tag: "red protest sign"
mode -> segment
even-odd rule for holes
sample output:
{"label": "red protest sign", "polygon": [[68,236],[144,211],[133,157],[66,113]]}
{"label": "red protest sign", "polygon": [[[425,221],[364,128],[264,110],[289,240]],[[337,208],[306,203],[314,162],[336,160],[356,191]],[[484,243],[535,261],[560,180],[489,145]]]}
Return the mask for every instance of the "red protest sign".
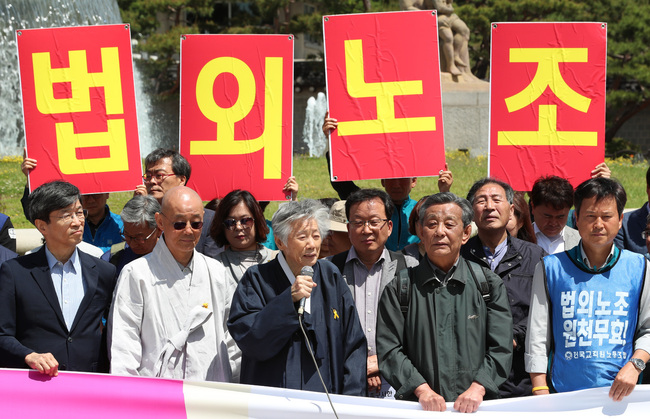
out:
{"label": "red protest sign", "polygon": [[330,116],[338,120],[338,128],[330,134],[330,149],[333,181],[438,175],[445,165],[437,21],[435,11],[399,12],[328,16],[323,17],[328,101]]}
{"label": "red protest sign", "polygon": [[188,183],[205,201],[224,196],[235,188],[248,190],[259,200],[286,200],[282,188],[292,171],[293,56],[293,37],[289,35],[184,35],[181,41],[181,82],[180,149],[192,166],[192,175]]}
{"label": "red protest sign", "polygon": [[492,28],[491,88],[490,112],[491,116],[489,166],[489,175],[508,181],[516,190],[529,191],[536,179],[544,175],[557,175],[568,179],[574,186],[587,179],[596,165],[604,161],[606,74],[606,25],[602,23],[493,23]]}
{"label": "red protest sign", "polygon": [[130,31],[128,24],[101,26],[18,30],[17,37],[27,155],[37,160],[37,167],[29,174],[29,186],[31,190],[51,180],[62,179],[74,184],[84,193],[98,193],[131,190],[142,181],[142,167],[140,157],[132,66]]}

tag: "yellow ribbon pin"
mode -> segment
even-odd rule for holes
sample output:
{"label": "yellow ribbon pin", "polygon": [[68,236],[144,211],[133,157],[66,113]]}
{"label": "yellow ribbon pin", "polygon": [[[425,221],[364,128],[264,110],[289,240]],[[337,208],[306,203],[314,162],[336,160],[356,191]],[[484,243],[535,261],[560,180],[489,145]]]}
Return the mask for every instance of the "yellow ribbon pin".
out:
{"label": "yellow ribbon pin", "polygon": [[338,319],[339,317],[338,313],[337,313],[336,309],[332,308],[332,312],[333,312],[334,319]]}

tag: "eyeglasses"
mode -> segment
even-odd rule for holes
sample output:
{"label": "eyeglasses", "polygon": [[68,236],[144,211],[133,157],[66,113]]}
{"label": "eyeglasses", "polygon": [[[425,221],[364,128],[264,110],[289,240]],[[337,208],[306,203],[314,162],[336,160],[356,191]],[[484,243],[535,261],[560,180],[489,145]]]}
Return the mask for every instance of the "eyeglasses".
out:
{"label": "eyeglasses", "polygon": [[154,179],[159,183],[161,182],[168,177],[172,176],[176,176],[175,175],[174,173],[170,174],[160,172],[153,174],[147,173],[144,175],[142,177],[145,182],[151,182],[153,178]]}
{"label": "eyeglasses", "polygon": [[645,240],[650,236],[650,230],[646,230],[641,233],[642,238]]}
{"label": "eyeglasses", "polygon": [[349,221],[349,224],[353,226],[356,229],[361,229],[365,226],[367,225],[370,229],[381,229],[388,220],[389,219],[372,219],[367,221],[357,220]]}
{"label": "eyeglasses", "polygon": [[132,241],[140,243],[144,243],[150,239],[154,234],[157,230],[157,228],[154,228],[154,229],[147,237],[143,238],[141,237],[131,236],[125,233],[121,234],[122,238],[126,241]]}
{"label": "eyeglasses", "polygon": [[229,230],[233,230],[235,229],[237,224],[241,224],[242,228],[247,229],[249,229],[253,227],[255,219],[251,217],[244,217],[239,220],[233,219],[227,219],[223,221],[224,226]]}
{"label": "eyeglasses", "polygon": [[[200,230],[204,224],[203,221],[180,221],[176,222],[173,222],[172,225],[175,231],[176,230],[182,230],[186,229],[188,223],[193,230]],[[169,218],[165,214],[161,212],[162,215],[169,220]]]}
{"label": "eyeglasses", "polygon": [[79,210],[73,213],[65,213],[62,215],[57,217],[58,219],[63,221],[63,223],[71,223],[74,217],[75,217],[80,221],[84,221],[87,216],[88,211],[86,210]]}

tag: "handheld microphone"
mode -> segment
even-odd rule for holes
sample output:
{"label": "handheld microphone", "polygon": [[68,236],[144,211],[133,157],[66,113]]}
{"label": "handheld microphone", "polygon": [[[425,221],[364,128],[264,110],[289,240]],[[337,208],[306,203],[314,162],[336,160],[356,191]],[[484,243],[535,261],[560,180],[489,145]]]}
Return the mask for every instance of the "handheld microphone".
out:
{"label": "handheld microphone", "polygon": [[[311,278],[313,278],[314,274],[313,268],[310,266],[303,266],[301,270],[300,275],[307,276]],[[303,316],[306,302],[306,297],[302,297],[304,298],[301,298],[298,310],[298,314],[299,316]]]}

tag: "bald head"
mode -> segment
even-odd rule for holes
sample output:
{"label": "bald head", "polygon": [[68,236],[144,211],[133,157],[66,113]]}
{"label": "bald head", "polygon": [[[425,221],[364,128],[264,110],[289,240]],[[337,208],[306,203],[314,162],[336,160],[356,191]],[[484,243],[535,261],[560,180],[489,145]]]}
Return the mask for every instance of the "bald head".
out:
{"label": "bald head", "polygon": [[202,209],[203,209],[202,201],[199,195],[195,191],[188,187],[184,186],[178,186],[171,189],[164,195],[161,206],[163,212],[165,212],[172,207],[181,204],[184,206],[188,205],[193,206],[197,206]]}
{"label": "bald head", "polygon": [[176,260],[185,266],[191,259],[194,249],[200,238],[204,212],[202,202],[198,194],[190,188],[183,186],[179,186],[171,189],[164,195],[161,207],[161,212],[156,214],[156,220],[158,227],[164,234],[163,238],[168,248]]}

